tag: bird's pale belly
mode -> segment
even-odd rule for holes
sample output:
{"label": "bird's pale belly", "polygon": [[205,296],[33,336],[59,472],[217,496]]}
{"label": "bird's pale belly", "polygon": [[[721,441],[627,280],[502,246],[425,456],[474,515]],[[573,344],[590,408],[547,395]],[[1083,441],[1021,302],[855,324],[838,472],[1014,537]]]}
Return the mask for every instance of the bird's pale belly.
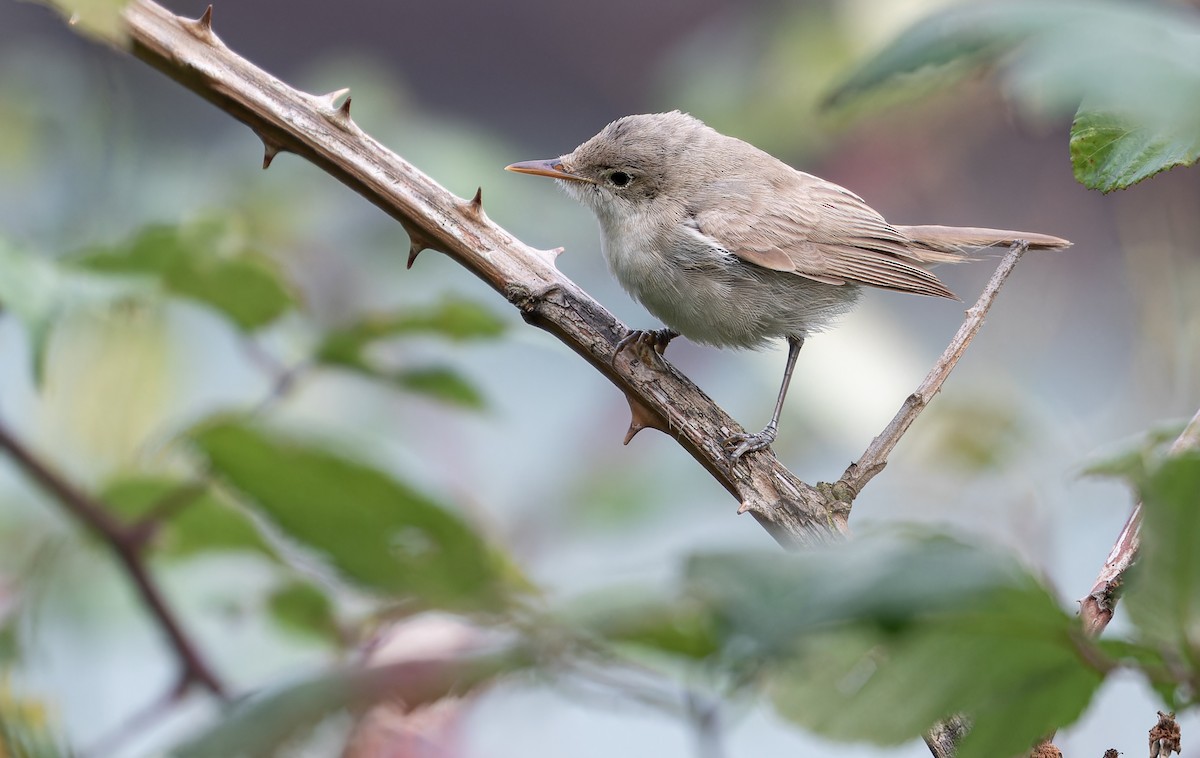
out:
{"label": "bird's pale belly", "polygon": [[615,277],[628,292],[664,324],[692,341],[722,347],[752,348],[778,337],[802,337],[824,326],[854,304],[858,287],[828,285],[808,280],[794,274],[771,271],[745,263],[723,250],[676,247],[669,256],[647,249],[633,250],[605,245],[605,254]]}

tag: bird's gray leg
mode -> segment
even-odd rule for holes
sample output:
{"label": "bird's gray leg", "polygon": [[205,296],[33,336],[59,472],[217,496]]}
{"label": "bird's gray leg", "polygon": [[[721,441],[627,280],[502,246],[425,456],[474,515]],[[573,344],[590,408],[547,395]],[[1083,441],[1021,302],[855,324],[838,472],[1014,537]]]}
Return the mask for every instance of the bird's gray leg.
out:
{"label": "bird's gray leg", "polygon": [[631,330],[619,340],[615,347],[611,360],[611,365],[615,366],[618,356],[628,347],[636,342],[643,346],[652,348],[659,355],[663,355],[670,341],[679,336],[679,332],[666,328],[650,330]]}
{"label": "bird's gray leg", "polygon": [[761,450],[770,446],[776,438],[779,420],[787,392],[798,356],[804,341],[802,337],[788,337],[789,352],[781,386],[771,420],[763,430],[756,434],[739,433],[730,436],[724,443],[725,450],[729,453],[731,461],[735,461],[746,453]]}

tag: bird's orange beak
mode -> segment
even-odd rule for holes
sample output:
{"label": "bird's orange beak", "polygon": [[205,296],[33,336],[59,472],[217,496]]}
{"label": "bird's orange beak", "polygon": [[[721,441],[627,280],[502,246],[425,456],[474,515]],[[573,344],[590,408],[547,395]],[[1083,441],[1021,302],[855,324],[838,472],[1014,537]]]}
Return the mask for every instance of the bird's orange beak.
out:
{"label": "bird's orange beak", "polygon": [[590,179],[566,171],[560,159],[556,159],[525,161],[516,163],[506,166],[505,170],[514,172],[547,177],[569,181],[592,183]]}

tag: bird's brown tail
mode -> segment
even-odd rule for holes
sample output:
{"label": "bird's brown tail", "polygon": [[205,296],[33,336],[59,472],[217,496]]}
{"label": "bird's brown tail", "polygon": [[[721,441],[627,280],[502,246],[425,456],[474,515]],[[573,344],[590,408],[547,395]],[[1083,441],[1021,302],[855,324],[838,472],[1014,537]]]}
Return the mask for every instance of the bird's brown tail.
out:
{"label": "bird's brown tail", "polygon": [[931,225],[897,226],[896,229],[912,241],[921,259],[930,262],[951,262],[962,259],[962,254],[968,250],[996,246],[1009,246],[1019,240],[1028,241],[1030,249],[1055,250],[1071,246],[1071,241],[1044,234],[971,227],[958,227]]}

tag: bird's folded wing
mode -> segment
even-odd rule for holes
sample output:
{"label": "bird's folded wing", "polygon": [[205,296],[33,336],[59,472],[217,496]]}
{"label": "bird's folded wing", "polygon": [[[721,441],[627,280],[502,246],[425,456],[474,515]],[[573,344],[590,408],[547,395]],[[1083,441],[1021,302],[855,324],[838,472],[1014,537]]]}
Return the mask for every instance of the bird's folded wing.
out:
{"label": "bird's folded wing", "polygon": [[[751,192],[737,180],[715,183],[706,189],[705,196],[695,207],[704,209],[692,214],[692,228],[745,262],[773,270],[787,272],[829,284],[862,284],[905,292],[953,298],[953,294],[932,274],[918,264],[931,261],[928,252],[912,250],[909,239],[886,221],[857,196],[839,186],[797,171],[792,177],[775,177],[773,193]],[[960,259],[947,253],[946,260]]]}

